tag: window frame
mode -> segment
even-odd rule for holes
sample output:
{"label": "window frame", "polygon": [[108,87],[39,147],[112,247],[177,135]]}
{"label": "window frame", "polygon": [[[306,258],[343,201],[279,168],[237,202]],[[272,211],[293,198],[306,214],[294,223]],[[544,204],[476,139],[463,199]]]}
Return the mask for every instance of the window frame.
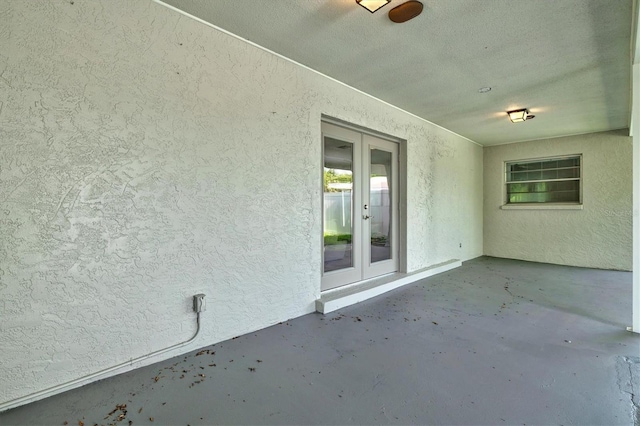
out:
{"label": "window frame", "polygon": [[[583,153],[577,154],[561,155],[533,158],[509,160],[503,161],[502,180],[502,205],[500,209],[583,209],[583,188],[584,184],[583,165]],[[574,180],[578,181],[579,189],[578,191],[579,201],[575,202],[545,202],[523,203],[509,203],[508,189],[508,184],[513,183],[517,183],[517,181],[508,181],[509,165],[515,163],[530,163],[571,159],[579,158],[579,178],[544,179],[532,180],[535,182],[565,181]]]}

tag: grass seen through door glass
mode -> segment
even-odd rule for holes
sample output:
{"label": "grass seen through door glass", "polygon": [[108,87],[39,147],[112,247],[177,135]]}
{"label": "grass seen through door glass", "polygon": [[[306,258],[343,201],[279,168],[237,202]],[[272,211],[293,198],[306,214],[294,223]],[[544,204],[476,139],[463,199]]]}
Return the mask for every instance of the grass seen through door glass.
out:
{"label": "grass seen through door glass", "polygon": [[329,245],[346,244],[351,243],[351,234],[325,234],[324,237],[324,246]]}

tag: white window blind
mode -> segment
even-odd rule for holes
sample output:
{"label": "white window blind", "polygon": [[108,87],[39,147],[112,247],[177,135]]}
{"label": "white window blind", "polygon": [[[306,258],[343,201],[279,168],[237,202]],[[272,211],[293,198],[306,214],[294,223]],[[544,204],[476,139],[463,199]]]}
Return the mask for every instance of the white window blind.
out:
{"label": "white window blind", "polygon": [[538,203],[570,203],[577,204],[581,203],[581,155],[573,156],[506,162],[506,171],[505,176],[507,204]]}

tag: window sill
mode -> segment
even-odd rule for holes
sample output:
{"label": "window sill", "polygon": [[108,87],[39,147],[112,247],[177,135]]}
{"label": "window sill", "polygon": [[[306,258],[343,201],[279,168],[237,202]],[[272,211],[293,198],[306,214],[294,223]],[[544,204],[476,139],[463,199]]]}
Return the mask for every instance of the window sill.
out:
{"label": "window sill", "polygon": [[499,207],[503,210],[583,210],[583,204],[506,204]]}

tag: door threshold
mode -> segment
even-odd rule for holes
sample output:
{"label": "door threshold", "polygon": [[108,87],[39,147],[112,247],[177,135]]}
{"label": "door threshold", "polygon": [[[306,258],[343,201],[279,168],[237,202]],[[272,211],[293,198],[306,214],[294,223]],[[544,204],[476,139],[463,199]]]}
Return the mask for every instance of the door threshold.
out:
{"label": "door threshold", "polygon": [[410,273],[394,273],[368,280],[358,282],[337,288],[321,292],[321,298],[316,300],[316,311],[325,314],[372,298],[392,290],[417,281],[461,266],[462,262],[457,258]]}

